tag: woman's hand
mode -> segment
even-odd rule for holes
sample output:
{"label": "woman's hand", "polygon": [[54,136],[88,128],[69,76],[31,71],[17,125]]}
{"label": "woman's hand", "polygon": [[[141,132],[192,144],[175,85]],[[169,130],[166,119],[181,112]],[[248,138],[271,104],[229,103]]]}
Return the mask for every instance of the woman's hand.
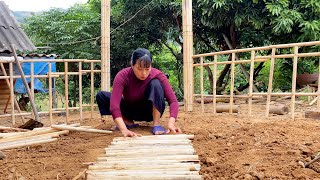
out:
{"label": "woman's hand", "polygon": [[181,129],[180,128],[175,126],[175,118],[171,117],[170,118],[168,123],[168,127],[167,134],[171,133],[175,134],[178,133],[182,133]]}
{"label": "woman's hand", "polygon": [[125,130],[121,130],[121,134],[122,133],[124,137],[131,137],[142,136],[142,135],[134,133],[134,132],[127,129],[123,129]]}

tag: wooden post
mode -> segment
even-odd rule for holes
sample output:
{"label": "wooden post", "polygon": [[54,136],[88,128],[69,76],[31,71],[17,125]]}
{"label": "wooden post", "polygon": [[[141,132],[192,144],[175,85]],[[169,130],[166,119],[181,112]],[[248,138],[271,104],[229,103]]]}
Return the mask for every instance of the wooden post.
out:
{"label": "wooden post", "polygon": [[203,75],[204,77],[203,66],[203,57],[201,57],[200,60],[200,65],[201,63],[200,70],[200,89],[201,93],[200,91],[201,97],[201,109],[203,113],[204,111],[204,79]]}
{"label": "wooden post", "polygon": [[52,95],[52,67],[51,63],[48,63],[48,71],[49,85],[48,89],[49,87],[49,115],[50,125],[54,124],[53,123],[52,118],[52,107],[53,109],[52,104],[53,101],[52,98],[53,100]]}
{"label": "wooden post", "polygon": [[292,83],[292,90],[291,107],[291,115],[292,119],[294,119],[295,107],[296,88],[296,82],[297,72],[298,56],[298,51],[299,47],[298,46],[294,46],[294,51],[293,66]]}
{"label": "wooden post", "polygon": [[[320,85],[320,63],[317,64],[319,64],[318,67],[319,71],[318,69],[319,72],[318,81],[317,96],[315,99],[317,99],[317,108],[319,111],[320,107],[320,87],[319,89]],[[319,59],[320,61],[320,56]]]}
{"label": "wooden post", "polygon": [[94,64],[95,63],[91,62],[91,105],[90,103],[91,107],[91,119],[93,118],[94,108]]}
{"label": "wooden post", "polygon": [[266,106],[266,117],[269,117],[270,103],[271,99],[271,95],[273,87],[273,80],[274,68],[275,58],[276,48],[272,48],[271,60],[270,64],[269,77],[268,90]]}
{"label": "wooden post", "polygon": [[230,106],[229,113],[232,113],[233,111],[233,101],[234,97],[233,99],[234,95],[234,86],[235,74],[234,76],[235,70],[235,53],[232,53],[232,57],[231,72],[231,77],[230,92]]}
{"label": "wooden post", "polygon": [[249,85],[249,101],[248,99],[249,107],[249,112],[248,114],[250,118],[252,114],[252,103],[253,87],[254,66],[255,52],[255,51],[251,51],[251,57],[250,70]]}
{"label": "wooden post", "polygon": [[218,59],[217,55],[214,55],[214,67],[213,82],[213,111],[215,115],[216,113],[216,101],[217,97],[216,99],[217,91],[216,93],[217,87],[216,88],[217,77],[217,73],[218,75],[217,68],[217,59]]}
{"label": "wooden post", "polygon": [[182,0],[183,28],[183,60],[184,66],[183,64],[184,88],[184,99],[185,111],[192,111],[193,109],[193,57],[192,59],[193,51],[193,39],[192,18],[192,0]]}
{"label": "wooden post", "polygon": [[9,64],[10,83],[10,89],[11,105],[11,110],[12,124],[15,125],[15,121],[14,104],[13,97],[14,99],[14,91],[13,74],[14,76],[13,71],[13,64],[11,61]]}
{"label": "wooden post", "polygon": [[80,120],[81,122],[83,118],[83,114],[82,109],[83,111],[82,104],[82,63],[80,60],[79,65],[79,110]]}
{"label": "wooden post", "polygon": [[101,80],[102,90],[106,91],[110,91],[110,0],[101,0],[101,61],[101,69],[102,67]]}
{"label": "wooden post", "polygon": [[64,66],[65,73],[64,71],[65,85],[65,107],[66,115],[66,119],[65,123],[68,124],[69,122],[69,105],[68,90],[69,86],[67,85],[69,84],[68,81],[68,63],[67,61],[65,62],[64,63],[65,68]]}
{"label": "wooden post", "polygon": [[30,84],[31,94],[33,96],[28,98],[33,98],[33,100],[35,96],[34,95],[34,62],[31,62],[30,65],[30,77],[31,75],[30,80],[30,82],[31,86]]}

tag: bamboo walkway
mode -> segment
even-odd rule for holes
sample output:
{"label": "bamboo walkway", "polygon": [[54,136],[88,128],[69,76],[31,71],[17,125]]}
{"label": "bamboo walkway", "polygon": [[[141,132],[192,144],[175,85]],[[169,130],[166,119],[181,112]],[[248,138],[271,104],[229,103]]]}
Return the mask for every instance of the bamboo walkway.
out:
{"label": "bamboo walkway", "polygon": [[89,166],[86,172],[86,179],[91,180],[103,179],[124,180],[132,179],[147,180],[195,180],[202,179],[201,175],[199,175],[200,165],[198,156],[192,146],[191,141],[194,137],[194,135],[179,134],[181,135],[167,135],[145,136],[133,138],[129,138],[119,137],[115,138],[109,147],[105,148],[106,154],[97,158],[97,162]]}

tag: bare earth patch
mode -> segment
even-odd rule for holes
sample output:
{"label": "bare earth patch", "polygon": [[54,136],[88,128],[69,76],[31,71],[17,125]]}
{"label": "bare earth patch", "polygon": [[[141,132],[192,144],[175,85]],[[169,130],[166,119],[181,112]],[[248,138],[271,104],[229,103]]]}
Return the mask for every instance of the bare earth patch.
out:
{"label": "bare earth patch", "polygon": [[[320,180],[320,162],[313,163],[310,168],[303,168],[298,162],[309,162],[320,149],[320,121],[311,119],[299,118],[292,120],[289,115],[273,116],[269,118],[265,118],[264,105],[255,105],[253,111],[253,117],[249,118],[247,115],[247,105],[241,105],[239,114],[230,115],[225,113],[214,115],[210,112],[211,105],[206,105],[206,112],[202,113],[198,106],[194,112],[186,113],[181,109],[179,116],[178,123],[185,134],[195,134],[193,145],[200,157],[201,163],[201,173],[205,179],[316,179]],[[103,154],[104,148],[108,146],[114,137],[121,136],[120,131],[116,131],[110,135],[79,132],[72,132],[65,136],[60,137],[57,142],[4,151],[6,158],[0,161],[0,179],[71,179],[87,168],[86,163],[95,161],[97,157]],[[113,125],[112,119],[104,124],[99,121],[99,116],[96,112],[93,119],[89,118],[83,120],[82,125],[90,125],[97,128],[109,130]],[[151,135],[151,124],[141,123],[142,126],[134,130],[134,131],[144,135]],[[167,111],[162,119],[164,125],[169,113]],[[63,122],[64,117],[55,117],[56,121]],[[48,126],[49,123],[46,117],[41,117]],[[72,118],[77,122],[78,115],[74,114]],[[85,117],[90,117],[88,112]]]}

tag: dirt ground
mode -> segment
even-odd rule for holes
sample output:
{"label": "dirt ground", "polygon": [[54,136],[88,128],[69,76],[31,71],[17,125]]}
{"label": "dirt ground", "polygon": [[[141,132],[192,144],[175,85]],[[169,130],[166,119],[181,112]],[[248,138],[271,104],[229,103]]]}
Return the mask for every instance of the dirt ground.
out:
{"label": "dirt ground", "polygon": [[[316,162],[309,168],[303,168],[298,161],[309,162],[320,149],[320,120],[302,118],[306,107],[297,105],[297,119],[291,120],[290,115],[274,115],[266,119],[263,105],[255,104],[253,108],[253,117],[248,117],[247,105],[240,105],[239,114],[230,114],[224,113],[213,115],[210,109],[213,105],[206,105],[206,110],[203,114],[198,106],[194,112],[188,113],[184,112],[182,106],[179,115],[178,124],[185,134],[194,134],[195,138],[193,142],[194,147],[201,160],[201,173],[205,179],[316,179],[320,180],[320,162]],[[108,146],[114,137],[122,136],[117,130],[114,134],[108,135],[80,132],[73,132],[59,138],[57,142],[4,151],[7,157],[0,161],[0,179],[71,179],[87,168],[86,163],[93,162],[104,152],[104,148]],[[111,119],[104,124],[100,122],[99,114],[95,114],[93,119],[87,118],[83,120],[82,125],[89,125],[103,129],[109,129],[114,125]],[[144,123],[134,131],[144,135],[151,135],[151,124]],[[164,125],[169,113],[167,111],[162,119]],[[55,121],[63,121],[64,117],[55,117]],[[77,116],[73,114],[76,123]],[[90,117],[87,112],[85,117]]]}

